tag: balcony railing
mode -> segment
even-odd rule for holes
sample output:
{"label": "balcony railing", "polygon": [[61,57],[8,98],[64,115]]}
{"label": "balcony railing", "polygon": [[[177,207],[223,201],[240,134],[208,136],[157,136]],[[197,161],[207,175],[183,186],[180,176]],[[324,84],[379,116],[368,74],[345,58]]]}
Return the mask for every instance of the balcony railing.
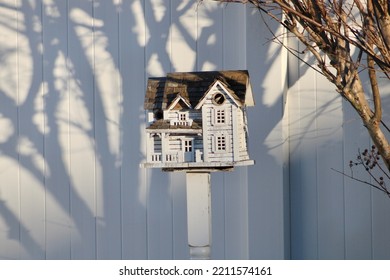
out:
{"label": "balcony railing", "polygon": [[151,162],[161,162],[161,160],[162,154],[160,153],[154,153],[152,154],[151,155]]}
{"label": "balcony railing", "polygon": [[170,123],[170,125],[177,126],[186,126],[191,127],[193,122],[193,120],[171,120]]}
{"label": "balcony railing", "polygon": [[162,153],[155,153],[151,154],[151,162],[178,162],[182,161],[181,157],[180,157],[178,152],[174,152],[176,153],[168,153],[163,156]]}

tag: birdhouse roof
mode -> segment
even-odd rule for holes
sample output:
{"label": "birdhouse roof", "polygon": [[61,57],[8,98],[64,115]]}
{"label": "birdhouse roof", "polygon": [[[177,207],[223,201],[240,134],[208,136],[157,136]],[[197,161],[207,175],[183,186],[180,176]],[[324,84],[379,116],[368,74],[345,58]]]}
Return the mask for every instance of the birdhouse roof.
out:
{"label": "birdhouse roof", "polygon": [[204,96],[209,89],[217,80],[223,83],[227,89],[234,93],[235,98],[239,99],[240,103],[249,106],[253,106],[254,104],[251,86],[249,79],[249,74],[247,70],[230,70],[228,71],[216,71],[194,72],[182,72],[170,73],[165,77],[148,78],[148,81],[144,105],[145,110],[149,110],[160,109],[165,110],[180,96],[181,99],[189,103],[190,107],[195,108],[196,106]]}

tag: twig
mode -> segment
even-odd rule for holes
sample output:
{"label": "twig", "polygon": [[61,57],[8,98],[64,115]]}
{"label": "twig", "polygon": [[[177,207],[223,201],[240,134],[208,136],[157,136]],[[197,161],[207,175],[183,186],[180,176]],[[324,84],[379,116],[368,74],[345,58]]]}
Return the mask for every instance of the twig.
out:
{"label": "twig", "polygon": [[370,186],[373,187],[378,190],[383,192],[390,197],[390,192],[385,189],[381,189],[381,188],[369,182],[356,178],[345,173],[340,171],[333,168],[330,169],[349,178],[359,182]]}

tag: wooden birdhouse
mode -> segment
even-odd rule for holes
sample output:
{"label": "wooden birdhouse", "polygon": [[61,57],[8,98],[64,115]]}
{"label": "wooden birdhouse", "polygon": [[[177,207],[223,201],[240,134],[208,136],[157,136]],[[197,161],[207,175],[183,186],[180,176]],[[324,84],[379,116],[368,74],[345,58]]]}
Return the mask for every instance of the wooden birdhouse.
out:
{"label": "wooden birdhouse", "polygon": [[221,71],[199,72],[169,73],[166,77],[148,78],[144,107],[146,111],[146,149],[146,159],[142,167],[161,168],[166,171],[179,170],[222,170],[231,169],[235,166],[253,165],[254,161],[249,159],[247,140],[247,127],[246,106],[254,106],[254,102],[250,83],[248,71],[242,70],[238,71]]}

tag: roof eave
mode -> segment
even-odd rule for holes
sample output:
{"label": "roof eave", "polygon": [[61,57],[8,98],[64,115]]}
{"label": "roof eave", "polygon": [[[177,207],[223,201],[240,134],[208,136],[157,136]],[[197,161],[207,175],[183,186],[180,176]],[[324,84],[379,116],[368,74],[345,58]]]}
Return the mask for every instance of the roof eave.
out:
{"label": "roof eave", "polygon": [[255,106],[255,101],[253,95],[252,87],[250,82],[248,78],[246,88],[245,100],[245,104],[246,106],[251,107]]}

